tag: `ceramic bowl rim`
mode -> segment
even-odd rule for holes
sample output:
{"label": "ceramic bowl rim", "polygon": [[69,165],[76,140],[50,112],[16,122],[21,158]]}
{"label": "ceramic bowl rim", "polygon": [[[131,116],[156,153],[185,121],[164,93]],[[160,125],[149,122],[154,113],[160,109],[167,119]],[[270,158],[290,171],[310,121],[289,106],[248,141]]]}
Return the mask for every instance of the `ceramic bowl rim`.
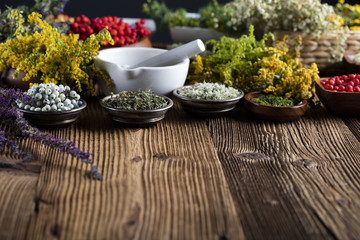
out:
{"label": "ceramic bowl rim", "polygon": [[217,100],[199,99],[190,98],[185,96],[180,95],[177,91],[184,88],[190,88],[194,86],[195,85],[187,85],[183,86],[173,90],[173,95],[179,99],[181,100],[194,102],[197,103],[225,103],[229,102],[238,101],[243,97],[244,97],[244,91],[240,89],[236,89],[240,92],[240,95],[237,97],[226,99]]}
{"label": "ceramic bowl rim", "polygon": [[360,92],[337,92],[331,91],[325,88],[321,83],[321,81],[325,79],[330,79],[328,78],[318,78],[320,79],[316,80],[316,83],[321,89],[322,90],[332,94],[360,94]]}
{"label": "ceramic bowl rim", "polygon": [[257,94],[267,94],[260,91],[253,91],[248,93],[244,96],[245,100],[254,105],[258,107],[266,107],[276,109],[294,109],[301,108],[307,105],[307,101],[306,99],[302,100],[302,103],[297,105],[291,106],[275,106],[267,105],[259,103],[253,102],[251,97],[250,99],[250,95]]}
{"label": "ceramic bowl rim", "polygon": [[[101,53],[112,52],[110,51],[119,52],[116,50],[125,51],[131,51],[136,50],[145,51],[160,50],[159,52],[161,53],[169,51],[169,50],[157,48],[137,47],[126,48],[122,47],[113,47],[115,48],[111,48],[100,50],[98,56],[96,56],[96,60],[102,62],[109,64],[114,64],[113,62],[106,60],[105,59],[101,57]],[[132,71],[136,69],[158,70],[163,69],[170,69],[177,68],[190,63],[190,59],[188,58],[187,58],[182,61],[176,64],[167,66],[151,67],[140,67],[132,69],[127,69],[125,68],[121,70],[125,71]]]}
{"label": "ceramic bowl rim", "polygon": [[109,107],[103,104],[103,102],[111,97],[111,95],[109,95],[99,100],[100,104],[104,109],[114,111],[125,113],[152,113],[159,112],[170,109],[173,105],[173,102],[169,97],[158,95],[166,99],[168,102],[167,106],[162,108],[149,110],[127,110],[115,108]]}
{"label": "ceramic bowl rim", "polygon": [[77,108],[75,108],[70,110],[64,111],[33,111],[29,110],[21,109],[17,107],[18,110],[24,113],[34,115],[52,116],[59,115],[63,115],[67,114],[76,113],[82,111],[87,106],[87,102],[85,100],[81,99],[80,99],[83,103],[83,105],[82,105]]}

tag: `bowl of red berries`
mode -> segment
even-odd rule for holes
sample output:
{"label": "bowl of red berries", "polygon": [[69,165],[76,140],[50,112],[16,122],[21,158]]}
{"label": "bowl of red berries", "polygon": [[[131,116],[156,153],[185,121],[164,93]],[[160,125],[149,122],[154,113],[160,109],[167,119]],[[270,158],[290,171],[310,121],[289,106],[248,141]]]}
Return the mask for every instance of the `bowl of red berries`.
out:
{"label": "bowl of red berries", "polygon": [[360,115],[360,74],[351,74],[349,75],[345,75],[319,79],[316,83],[316,92],[321,102],[325,105],[328,110],[337,115]]}
{"label": "bowl of red berries", "polygon": [[114,41],[114,46],[107,43],[104,46],[105,48],[110,47],[135,46],[138,47],[152,47],[151,43],[148,37],[152,32],[145,26],[154,26],[151,21],[154,21],[152,20],[123,18],[119,18],[115,16],[105,16],[100,18],[96,18],[90,19],[84,15],[78,16],[80,17],[75,17],[74,22],[70,26],[70,33],[79,34],[79,38],[83,40],[87,39],[91,35],[99,32],[106,27],[107,27]]}

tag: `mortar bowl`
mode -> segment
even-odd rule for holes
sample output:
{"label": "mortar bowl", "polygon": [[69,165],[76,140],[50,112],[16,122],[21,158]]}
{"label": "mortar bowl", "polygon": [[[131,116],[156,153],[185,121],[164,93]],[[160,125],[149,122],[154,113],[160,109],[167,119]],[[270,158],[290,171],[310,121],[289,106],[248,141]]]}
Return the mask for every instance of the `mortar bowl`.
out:
{"label": "mortar bowl", "polygon": [[126,91],[134,91],[150,89],[155,93],[161,95],[166,95],[170,93],[175,89],[184,85],[187,76],[189,65],[189,59],[186,59],[174,65],[157,67],[141,67],[133,69],[129,69],[128,66],[134,65],[147,59],[167,51],[163,49],[134,47],[126,48],[118,47],[120,48],[112,48],[99,51],[99,55],[95,58],[95,66],[106,72],[111,77],[111,86],[107,85],[104,79],[97,79],[101,90],[105,95],[115,94],[125,90]]}

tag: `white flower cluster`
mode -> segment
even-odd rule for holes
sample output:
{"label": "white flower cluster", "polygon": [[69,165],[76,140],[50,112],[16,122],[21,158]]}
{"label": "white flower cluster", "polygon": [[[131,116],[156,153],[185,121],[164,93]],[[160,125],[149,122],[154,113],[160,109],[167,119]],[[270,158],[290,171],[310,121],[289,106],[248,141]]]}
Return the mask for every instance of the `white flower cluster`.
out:
{"label": "white flower cluster", "polygon": [[322,4],[320,0],[236,0],[228,3],[227,5],[234,9],[231,19],[227,24],[236,28],[243,27],[248,28],[249,25],[254,25],[256,29],[263,29],[265,32],[277,30],[288,31],[300,31],[306,34],[311,33],[318,36],[322,31],[335,30],[340,28],[342,23],[340,16],[336,15],[333,7],[327,4]]}
{"label": "white flower cluster", "polygon": [[215,83],[209,83],[203,82],[205,83],[197,83],[195,84],[191,87],[186,87],[178,90],[178,94],[182,96],[194,99],[211,100],[222,100],[234,98],[239,96],[240,92],[236,89],[232,87],[227,87],[223,84]]}
{"label": "white flower cluster", "polygon": [[71,90],[69,86],[57,85],[51,83],[48,84],[41,84],[32,86],[25,94],[33,98],[32,104],[27,104],[21,101],[17,102],[18,107],[21,109],[33,111],[44,111],[42,112],[51,111],[67,111],[76,108],[84,104],[80,99],[80,95],[75,91]]}
{"label": "white flower cluster", "polygon": [[233,10],[230,13],[230,17],[227,23],[226,22],[227,27],[231,27],[233,31],[247,31],[250,25],[253,25],[256,29],[264,27],[265,21],[269,20],[270,14],[269,16],[270,12],[273,12],[272,8],[274,7],[273,5],[264,0],[237,0],[229,2],[226,7]]}

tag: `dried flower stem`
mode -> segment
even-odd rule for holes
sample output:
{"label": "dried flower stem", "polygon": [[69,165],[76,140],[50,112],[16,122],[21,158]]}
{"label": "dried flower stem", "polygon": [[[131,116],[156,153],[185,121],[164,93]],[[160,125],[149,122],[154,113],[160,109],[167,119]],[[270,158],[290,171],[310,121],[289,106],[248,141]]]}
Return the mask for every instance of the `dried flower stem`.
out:
{"label": "dried flower stem", "polygon": [[[31,100],[19,90],[15,91],[14,89],[4,89],[0,88],[0,123],[8,125],[12,135],[29,138],[36,142],[39,142],[48,147],[59,150],[79,159],[83,162],[91,165],[91,175],[97,179],[102,181],[102,175],[98,172],[98,168],[90,158],[92,154],[83,151],[76,146],[74,142],[68,140],[58,139],[50,133],[42,132],[37,128],[30,125],[23,117],[23,113],[18,110],[13,104],[17,99],[25,102]],[[24,162],[32,160],[32,154],[28,152],[22,151],[16,142],[7,138],[4,131],[0,130],[0,151],[9,146],[13,152],[22,157]]]}

